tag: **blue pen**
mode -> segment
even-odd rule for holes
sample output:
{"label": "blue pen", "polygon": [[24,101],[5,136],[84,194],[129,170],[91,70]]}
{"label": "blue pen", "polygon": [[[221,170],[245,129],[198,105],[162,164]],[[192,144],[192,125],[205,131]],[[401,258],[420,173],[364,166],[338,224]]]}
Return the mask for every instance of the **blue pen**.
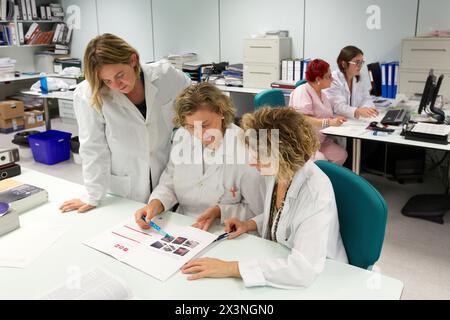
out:
{"label": "blue pen", "polygon": [[227,233],[223,233],[225,234],[222,234],[216,238],[213,242],[219,241],[228,237],[230,235]]}
{"label": "blue pen", "polygon": [[[149,224],[149,226],[153,227],[153,228],[161,233],[166,237],[171,237],[168,233],[163,230],[162,228],[152,221],[150,221]],[[146,220],[144,216],[142,216],[142,221],[143,219],[146,223]]]}

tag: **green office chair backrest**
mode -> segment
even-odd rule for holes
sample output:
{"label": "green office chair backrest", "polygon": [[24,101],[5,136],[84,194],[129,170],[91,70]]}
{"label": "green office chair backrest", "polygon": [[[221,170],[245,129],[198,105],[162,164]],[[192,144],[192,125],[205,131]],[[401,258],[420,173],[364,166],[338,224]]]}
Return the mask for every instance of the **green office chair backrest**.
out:
{"label": "green office chair backrest", "polygon": [[326,161],[319,160],[315,162],[330,179],[334,189],[338,212],[340,227],[340,232],[347,255],[350,264],[362,268],[366,269],[374,265],[380,256],[384,239],[387,217],[387,206],[385,201],[379,192],[367,181],[346,168]]}
{"label": "green office chair backrest", "polygon": [[255,95],[254,100],[254,104],[255,110],[263,106],[274,106],[272,107],[281,106],[285,106],[285,99],[283,91],[279,89],[267,89]]}
{"label": "green office chair backrest", "polygon": [[307,80],[303,79],[302,80],[298,80],[295,84],[296,89],[297,87],[306,83],[307,83]]}

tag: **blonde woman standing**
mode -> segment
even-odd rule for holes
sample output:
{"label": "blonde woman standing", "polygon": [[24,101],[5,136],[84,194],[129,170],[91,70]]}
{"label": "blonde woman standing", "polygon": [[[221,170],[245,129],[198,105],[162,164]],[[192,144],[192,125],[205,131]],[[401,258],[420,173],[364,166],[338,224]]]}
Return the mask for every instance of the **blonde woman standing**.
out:
{"label": "blonde woman standing", "polygon": [[[339,224],[333,188],[328,178],[310,159],[317,150],[319,145],[314,131],[303,115],[290,108],[263,108],[252,114],[243,115],[242,124],[243,130],[279,130],[279,151],[275,151],[271,157],[263,156],[267,154],[250,143],[250,153],[256,156],[256,167],[266,179],[266,194],[263,214],[246,221],[231,218],[225,221],[225,231],[229,233],[229,239],[233,239],[246,232],[257,231],[261,237],[278,243],[292,250],[287,258],[271,258],[263,260],[233,261],[229,262],[210,258],[201,258],[188,263],[181,269],[184,273],[191,274],[188,279],[193,280],[206,277],[222,278],[227,277],[242,278],[246,287],[261,286],[271,286],[283,288],[309,287],[324,268],[326,257],[347,263],[347,258],[339,230]],[[267,144],[269,151],[275,142],[269,131]]]}
{"label": "blonde woman standing", "polygon": [[91,40],[86,49],[84,59],[84,69],[86,80],[79,85],[74,94],[74,106],[79,128],[80,150],[84,182],[87,192],[82,198],[67,201],[59,208],[64,212],[75,210],[84,212],[98,206],[107,192],[126,198],[146,203],[152,190],[156,186],[169,158],[171,133],[172,134],[173,103],[177,95],[190,84],[190,80],[181,72],[172,67],[167,61],[141,65],[138,52],[124,40],[111,34],[104,34]]}

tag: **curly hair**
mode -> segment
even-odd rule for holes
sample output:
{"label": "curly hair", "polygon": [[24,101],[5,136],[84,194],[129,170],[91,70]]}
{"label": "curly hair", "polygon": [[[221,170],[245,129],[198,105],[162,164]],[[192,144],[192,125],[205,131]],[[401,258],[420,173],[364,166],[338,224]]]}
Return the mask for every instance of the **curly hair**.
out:
{"label": "curly hair", "polygon": [[205,106],[210,111],[221,115],[224,117],[223,126],[225,130],[234,121],[236,110],[230,98],[225,95],[215,86],[206,82],[192,85],[186,88],[177,98],[175,102],[175,109],[174,124],[179,127],[185,125],[186,116],[189,116],[193,114],[201,108]]}
{"label": "curly hair", "polygon": [[[279,168],[276,179],[280,181],[290,181],[294,176],[314,154],[318,150],[320,145],[317,137],[311,125],[302,114],[289,107],[264,107],[251,114],[245,114],[241,121],[241,126],[245,131],[252,129],[257,131],[265,129],[269,131],[267,136],[269,141],[267,143],[268,149],[271,150],[272,141],[270,131],[278,128],[279,148],[277,158],[279,162]],[[259,154],[259,150],[253,150]]]}

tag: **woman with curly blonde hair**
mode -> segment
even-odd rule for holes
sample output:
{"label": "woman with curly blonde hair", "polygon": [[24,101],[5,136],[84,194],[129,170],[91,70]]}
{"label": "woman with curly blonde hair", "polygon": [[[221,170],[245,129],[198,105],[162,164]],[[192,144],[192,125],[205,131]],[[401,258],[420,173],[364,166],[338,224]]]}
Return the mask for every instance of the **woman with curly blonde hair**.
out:
{"label": "woman with curly blonde hair", "polygon": [[[229,233],[229,239],[233,239],[246,232],[257,231],[262,237],[281,244],[291,249],[289,256],[284,259],[277,258],[251,261],[232,261],[228,262],[216,259],[204,258],[192,261],[183,267],[183,272],[191,275],[188,279],[193,280],[205,277],[233,277],[242,278],[247,287],[258,286],[271,286],[283,288],[308,287],[324,268],[326,257],[347,263],[347,258],[340,234],[337,211],[333,189],[328,177],[310,160],[319,147],[316,134],[305,117],[291,108],[262,108],[254,113],[244,115],[242,122],[243,129],[256,131],[267,130],[267,149],[272,152],[265,152],[254,143],[246,142],[250,152],[256,159],[255,166],[266,179],[266,199],[263,214],[244,222],[231,217],[225,223],[225,231]],[[279,150],[273,149],[274,144],[279,146]]]}

